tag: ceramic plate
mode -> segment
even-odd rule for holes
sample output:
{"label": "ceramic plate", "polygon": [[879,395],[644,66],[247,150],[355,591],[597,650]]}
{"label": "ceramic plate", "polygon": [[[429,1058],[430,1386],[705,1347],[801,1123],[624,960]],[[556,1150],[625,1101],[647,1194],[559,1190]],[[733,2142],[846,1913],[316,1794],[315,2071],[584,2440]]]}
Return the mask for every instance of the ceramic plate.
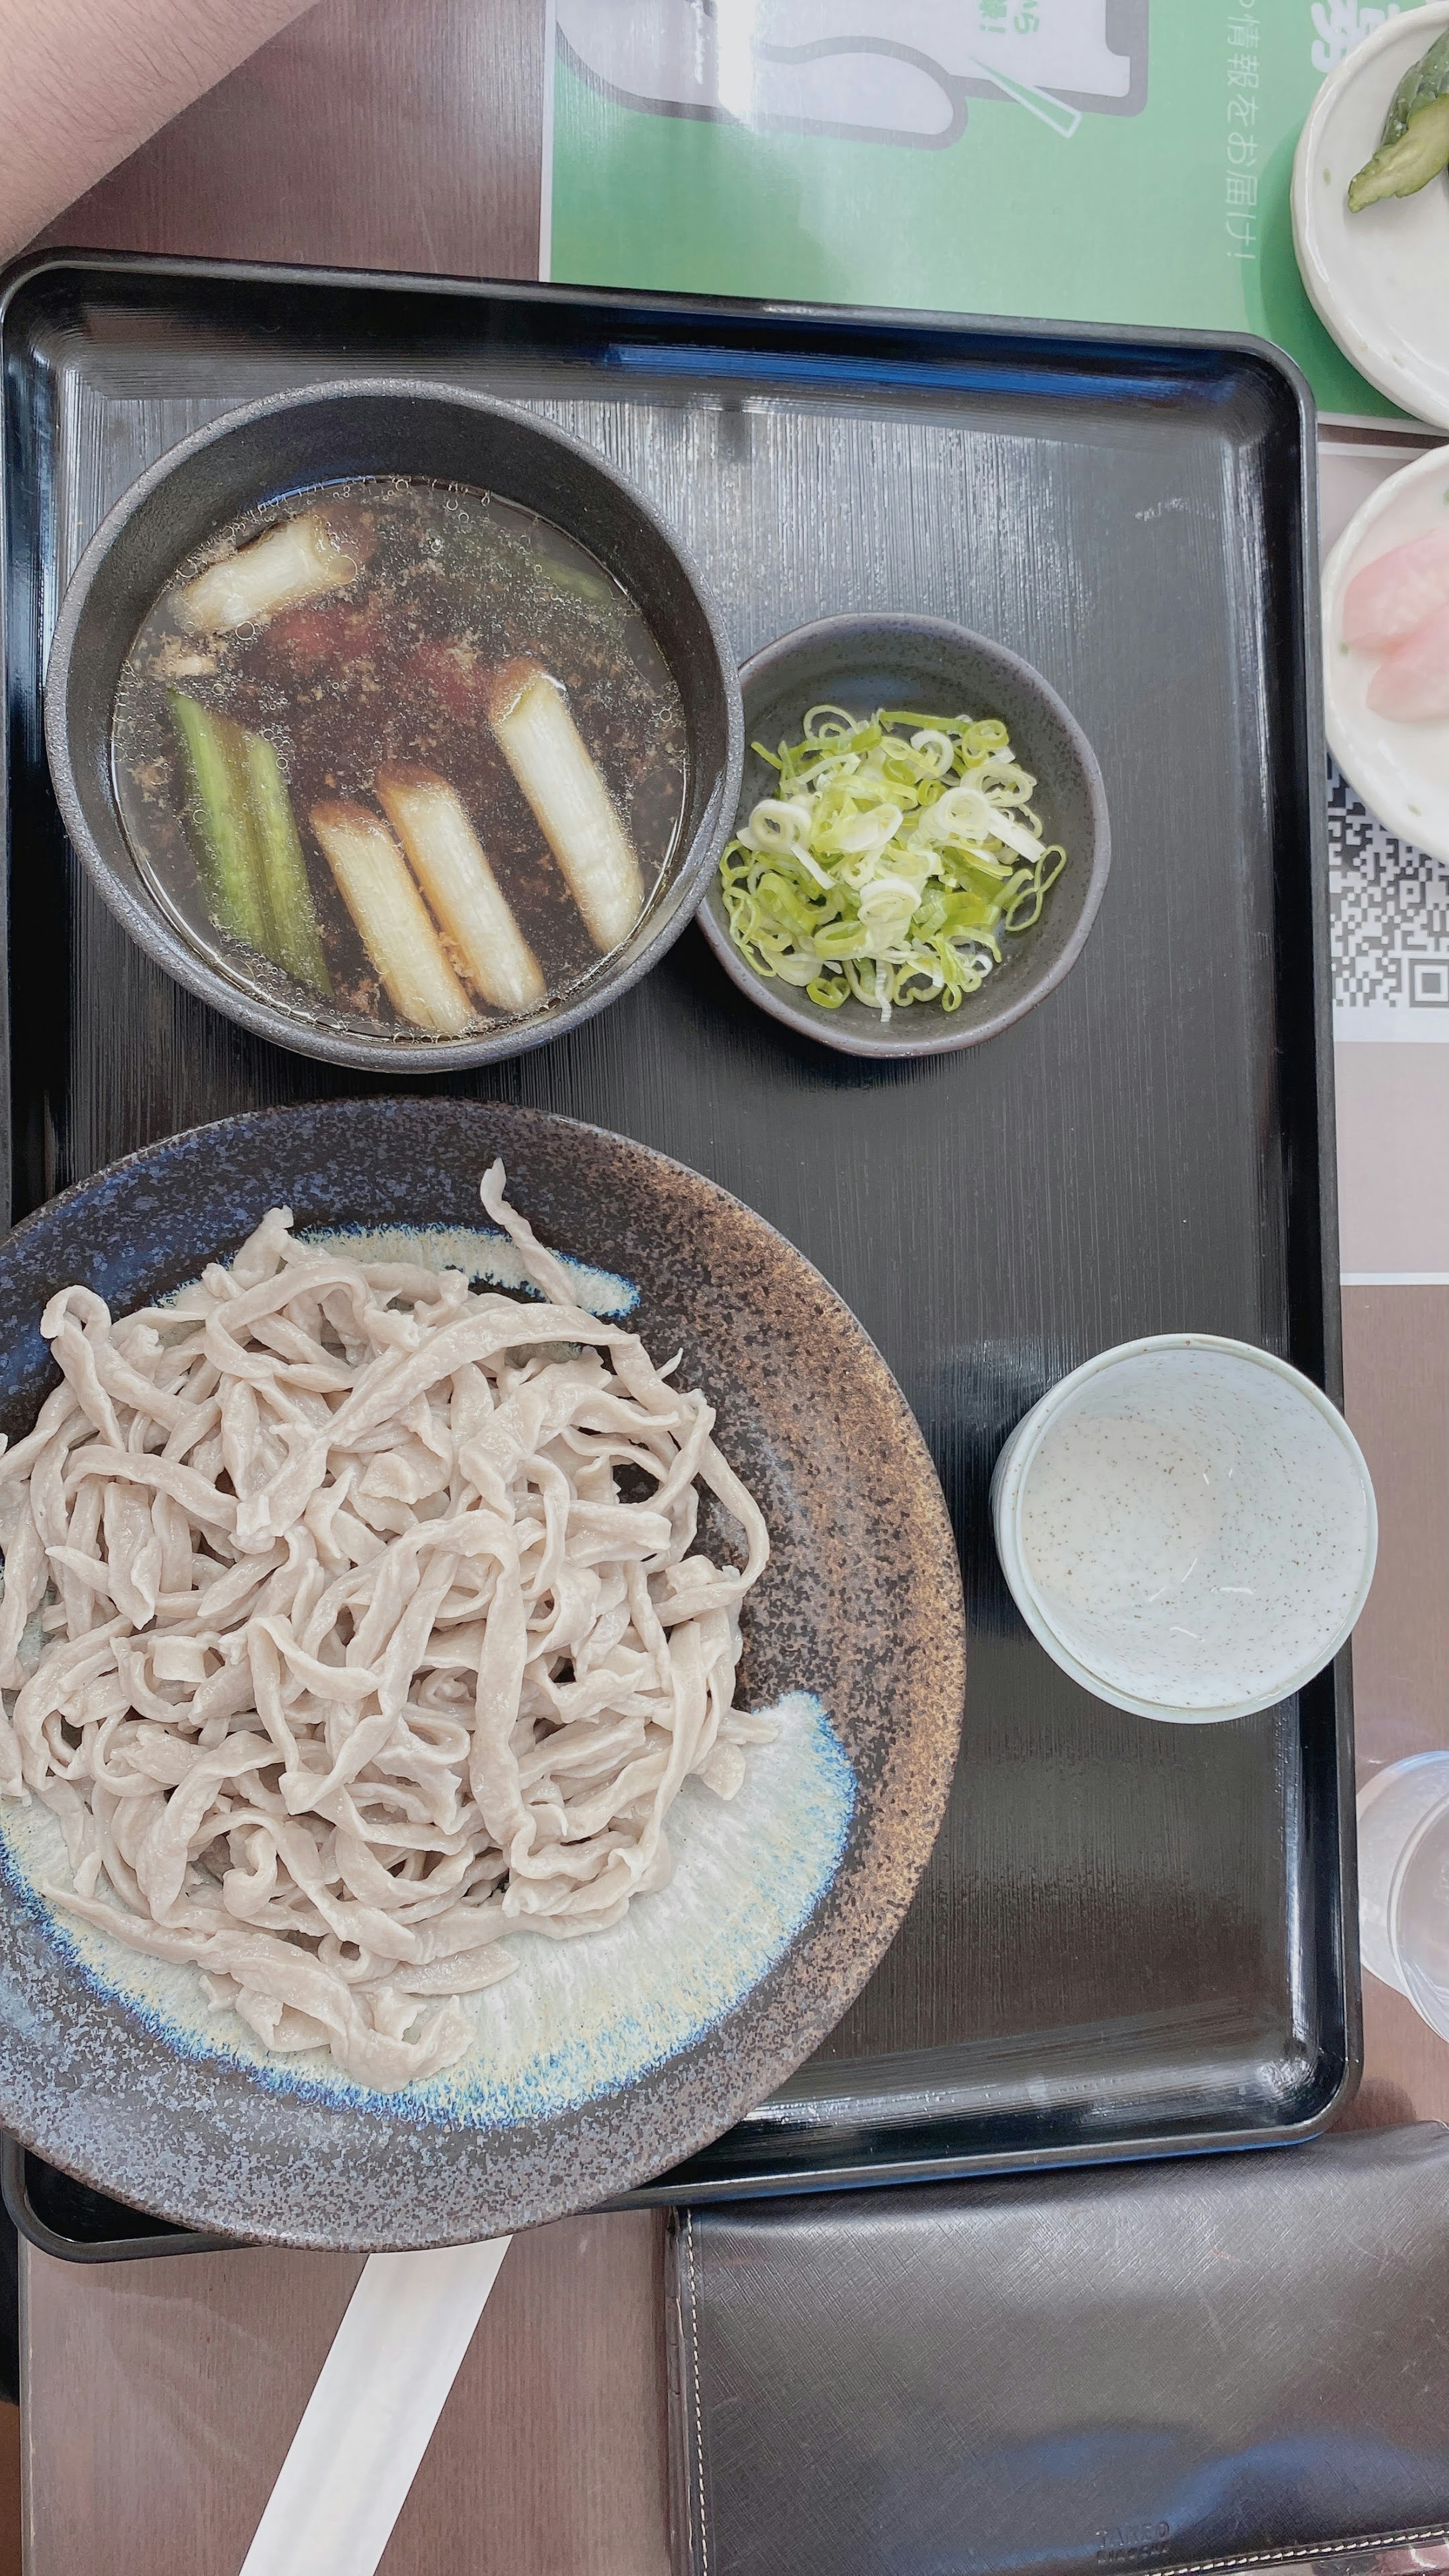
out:
{"label": "ceramic plate", "polygon": [[1428,5],[1391,17],[1342,61],[1323,84],[1301,133],[1293,169],[1292,212],[1295,247],[1306,291],[1328,330],[1362,375],[1412,415],[1449,428],[1449,301],[1444,288],[1449,265],[1449,181],[1440,176],[1410,198],[1382,201],[1351,216],[1345,199],[1349,181],[1376,150],[1390,103],[1401,77],[1449,24],[1449,0],[1428,0]]}
{"label": "ceramic plate", "polygon": [[1326,733],[1336,761],[1365,804],[1392,833],[1442,860],[1449,861],[1449,720],[1406,723],[1391,720],[1369,708],[1367,696],[1380,656],[1347,648],[1342,641],[1343,594],[1354,574],[1395,547],[1449,525],[1449,449],[1448,445],[1416,459],[1382,483],[1355,514],[1330,554],[1323,572],[1323,630]]}
{"label": "ceramic plate", "polygon": [[273,2060],[234,2017],[209,2010],[196,1972],[147,1962],[106,1935],[67,1927],[36,1895],[36,1880],[66,1866],[45,1808],[0,1804],[0,2126],[95,2187],[197,2229],[317,2246],[402,2247],[482,2238],[592,2205],[686,2158],[773,2090],[824,2037],[865,1982],[898,1926],[936,1836],[956,1758],[964,1683],[964,1619],[954,1539],[917,1425],[873,1345],[819,1274],[762,1220],[700,1176],[615,1135],[492,1103],[394,1099],[335,1102],[251,1115],[186,1134],[117,1165],[50,1204],[0,1246],[0,1429],[23,1433],[54,1376],[37,1318],[55,1286],[79,1278],[125,1312],[234,1252],[269,1204],[290,1204],[299,1230],[412,1236],[411,1251],[516,1285],[508,1247],[482,1227],[477,1176],[501,1153],[513,1201],[574,1265],[581,1302],[628,1323],[717,1405],[719,1443],[758,1495],[773,1537],[772,1563],[746,1608],[740,1698],[779,1717],[732,1803],[689,1786],[671,1818],[675,1879],[610,1931],[567,1944],[521,1937],[515,1976],[477,1998],[474,2049],[444,2075],[384,2097],[358,2089],[323,2056]]}

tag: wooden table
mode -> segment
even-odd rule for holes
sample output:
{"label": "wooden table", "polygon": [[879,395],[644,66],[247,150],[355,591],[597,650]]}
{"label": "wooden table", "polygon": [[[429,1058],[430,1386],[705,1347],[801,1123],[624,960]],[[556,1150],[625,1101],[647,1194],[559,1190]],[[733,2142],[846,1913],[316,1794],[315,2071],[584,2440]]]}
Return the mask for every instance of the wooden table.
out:
{"label": "wooden table", "polygon": [[[361,2267],[361,2257],[247,2251],[83,2268],[25,2250],[23,2346],[28,2355],[26,2569],[40,2576],[235,2576]],[[668,2576],[662,2328],[662,2226],[652,2214],[564,2222],[515,2240],[382,2563],[383,2576]]]}
{"label": "wooden table", "polygon": [[[321,5],[159,136],[50,229],[51,243],[521,278],[538,274],[544,0],[321,0]],[[33,2576],[232,2576],[360,2268],[356,2258],[249,2252],[82,2269],[24,2249],[22,2283],[27,2412],[27,2561]],[[569,2221],[516,2242],[386,2556],[387,2576],[660,2576],[667,2567],[661,2221],[641,2216]],[[1365,1287],[1344,1293],[1346,1405],[1372,1466],[1382,1514],[1380,1573],[1354,1649],[1361,1747],[1370,1762],[1448,1740],[1449,1605],[1439,1500],[1449,1448],[1449,1287]],[[1351,2121],[1379,2125],[1449,2114],[1449,2053],[1399,1997],[1366,1980],[1367,2070]],[[1443,1053],[1446,1122],[1428,1148],[1449,1132],[1449,1050],[1346,1049],[1340,1077],[1349,1191],[1370,1188],[1406,1070],[1369,1059]]]}

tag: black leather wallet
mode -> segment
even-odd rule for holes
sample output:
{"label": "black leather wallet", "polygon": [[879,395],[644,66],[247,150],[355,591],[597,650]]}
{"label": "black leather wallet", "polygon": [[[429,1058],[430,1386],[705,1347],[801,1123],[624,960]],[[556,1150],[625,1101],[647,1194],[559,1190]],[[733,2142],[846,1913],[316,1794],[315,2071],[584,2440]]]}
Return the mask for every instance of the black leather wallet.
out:
{"label": "black leather wallet", "polygon": [[[1368,2542],[1435,2543],[1449,2528],[1449,2130],[1427,2125],[1331,2138],[1300,2148],[886,2191],[735,2204],[677,2214],[672,2224],[669,2314],[673,2547],[678,2576],[1065,2576],[1331,2558]],[[1411,2549],[1405,2564],[1449,2567],[1449,2544]]]}

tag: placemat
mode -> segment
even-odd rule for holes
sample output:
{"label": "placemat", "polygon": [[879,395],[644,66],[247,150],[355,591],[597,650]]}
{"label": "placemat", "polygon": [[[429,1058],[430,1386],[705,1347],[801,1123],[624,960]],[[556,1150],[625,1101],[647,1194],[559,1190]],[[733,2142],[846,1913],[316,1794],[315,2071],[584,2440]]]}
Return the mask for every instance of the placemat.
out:
{"label": "placemat", "polygon": [[1393,412],[1330,341],[1301,288],[1291,236],[1289,180],[1296,138],[1320,81],[1389,14],[1420,0],[750,0],[551,0],[555,74],[549,93],[540,274],[578,283],[1264,333],[1301,361],[1325,410],[1358,416]]}

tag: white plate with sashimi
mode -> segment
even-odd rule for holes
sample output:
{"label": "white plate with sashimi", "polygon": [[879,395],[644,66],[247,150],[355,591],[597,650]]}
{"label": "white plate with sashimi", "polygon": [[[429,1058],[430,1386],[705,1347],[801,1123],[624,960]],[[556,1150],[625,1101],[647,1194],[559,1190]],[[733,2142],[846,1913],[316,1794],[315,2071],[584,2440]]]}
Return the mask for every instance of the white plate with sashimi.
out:
{"label": "white plate with sashimi", "polygon": [[1382,484],[1356,514],[1328,558],[1323,577],[1326,727],[1330,748],[1351,785],[1390,832],[1449,862],[1449,448],[1448,444],[1418,458]]}

